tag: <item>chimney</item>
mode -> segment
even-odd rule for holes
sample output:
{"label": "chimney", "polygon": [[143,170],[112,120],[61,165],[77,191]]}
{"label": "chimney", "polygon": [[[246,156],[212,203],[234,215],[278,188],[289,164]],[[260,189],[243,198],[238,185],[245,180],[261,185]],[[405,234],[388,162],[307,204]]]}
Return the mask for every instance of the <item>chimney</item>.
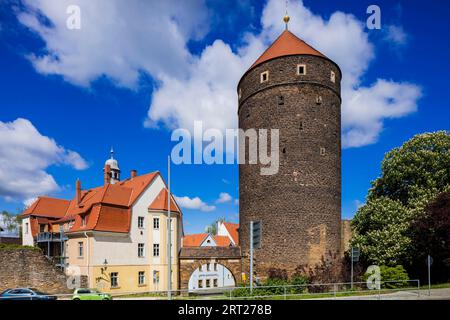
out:
{"label": "chimney", "polygon": [[81,202],[81,182],[78,178],[76,181],[76,197],[77,205],[79,206]]}
{"label": "chimney", "polygon": [[105,165],[104,172],[104,185],[110,184],[111,178],[111,169],[109,164],[107,165]]}
{"label": "chimney", "polygon": [[132,171],[131,169],[131,179],[135,178],[136,176],[137,178],[137,170],[133,169]]}

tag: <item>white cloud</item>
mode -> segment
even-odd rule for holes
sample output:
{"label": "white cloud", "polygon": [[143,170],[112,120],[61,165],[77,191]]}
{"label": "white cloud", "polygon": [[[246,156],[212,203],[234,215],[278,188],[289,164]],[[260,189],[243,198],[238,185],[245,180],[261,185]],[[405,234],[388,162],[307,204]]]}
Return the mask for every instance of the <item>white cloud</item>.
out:
{"label": "white cloud", "polygon": [[[54,28],[47,27],[37,19],[34,11],[19,14],[20,21],[39,34],[45,41],[48,54],[38,57],[30,55],[36,69],[42,73],[61,74],[67,81],[86,86],[99,77],[106,76],[112,79],[119,85],[135,88],[141,71],[149,73],[158,83],[153,93],[145,126],[155,128],[162,124],[170,128],[181,127],[191,129],[195,120],[202,120],[205,128],[235,128],[237,124],[237,101],[236,86],[243,73],[264,50],[285,28],[280,18],[284,15],[285,6],[283,1],[269,0],[263,10],[261,20],[262,30],[259,34],[249,33],[245,34],[242,45],[233,50],[230,45],[219,39],[207,46],[199,55],[190,54],[186,44],[194,38],[199,39],[205,34],[208,12],[203,2],[199,1],[184,2],[180,5],[171,1],[124,2],[120,0],[79,1],[60,1],[56,6],[53,0],[26,1],[28,8],[37,8],[55,24]],[[342,91],[343,147],[356,147],[375,143],[383,129],[384,120],[406,116],[417,109],[417,102],[421,95],[420,88],[415,85],[392,80],[378,79],[374,84],[362,85],[371,62],[375,57],[374,45],[370,41],[363,22],[350,14],[335,12],[325,19],[304,6],[302,1],[289,1],[289,13],[291,17],[290,30],[338,63],[343,71]],[[79,4],[82,10],[82,31],[66,30],[64,10],[68,4]],[[404,41],[405,35],[400,26],[390,26],[389,41],[396,43]]]}
{"label": "white cloud", "polygon": [[[343,147],[358,147],[375,143],[383,129],[383,120],[405,116],[417,110],[417,102],[421,95],[420,88],[413,84],[378,79],[376,83],[365,87],[361,84],[370,63],[375,57],[373,44],[369,40],[364,24],[352,15],[341,12],[334,12],[327,21],[312,12],[299,1],[289,3],[289,13],[291,17],[290,30],[338,63],[343,72],[342,91]],[[261,20],[263,29],[259,35],[247,34],[245,44],[233,52],[228,44],[218,40],[206,48],[203,52],[190,66],[187,78],[179,79],[172,77],[165,77],[154,94],[148,114],[148,123],[162,122],[170,127],[180,126],[191,130],[194,119],[202,119],[205,127],[228,128],[236,127],[237,102],[236,86],[243,73],[274,39],[282,32],[283,26],[280,19],[284,14],[284,2],[270,0],[265,7]],[[397,41],[398,37],[391,40]]]}
{"label": "white cloud", "polygon": [[225,192],[221,192],[219,195],[219,198],[215,201],[218,203],[223,203],[230,202],[232,199],[231,195]]}
{"label": "white cloud", "polygon": [[385,40],[398,45],[405,45],[408,41],[409,36],[407,34],[404,30],[402,26],[392,25],[388,25],[387,27],[383,28],[383,29],[385,33]]}
{"label": "white cloud", "polygon": [[213,211],[217,208],[214,206],[208,205],[204,202],[198,197],[191,198],[187,196],[180,197],[176,196],[175,195],[175,199],[180,207],[187,209],[192,209],[199,210],[204,212],[208,212]]}
{"label": "white cloud", "polygon": [[78,153],[66,149],[58,144],[52,139],[41,134],[33,125],[30,121],[26,119],[19,118],[11,122],[0,122],[0,196],[7,200],[22,200],[26,203],[31,199],[39,195],[48,194],[59,190],[59,187],[53,177],[45,171],[49,166],[62,164],[70,166],[78,170],[87,169],[87,163]]}
{"label": "white cloud", "polygon": [[[161,74],[182,78],[187,71],[192,56],[185,46],[188,40],[201,38],[207,31],[208,12],[201,0],[194,0],[181,3],[175,0],[155,1],[123,0],[24,0],[27,9],[17,14],[20,22],[41,36],[46,45],[46,53],[37,55],[31,54],[29,58],[37,70],[44,74],[56,74],[77,85],[86,86],[99,77],[106,76],[121,86],[136,88],[140,72],[145,71],[157,77]],[[69,16],[66,12],[68,5],[78,5],[81,10],[81,29],[68,30],[66,23]],[[51,27],[40,18],[40,13],[51,21]]]}

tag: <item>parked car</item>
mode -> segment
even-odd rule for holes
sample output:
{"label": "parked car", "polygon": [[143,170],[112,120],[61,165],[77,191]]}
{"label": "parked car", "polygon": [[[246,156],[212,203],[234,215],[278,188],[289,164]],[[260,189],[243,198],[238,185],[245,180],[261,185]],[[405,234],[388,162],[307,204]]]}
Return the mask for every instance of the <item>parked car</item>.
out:
{"label": "parked car", "polygon": [[0,293],[0,300],[57,300],[56,296],[45,293],[33,288],[16,288],[12,289],[8,289]]}
{"label": "parked car", "polygon": [[109,294],[103,293],[96,289],[80,288],[76,289],[75,290],[72,299],[73,300],[112,300],[112,296]]}

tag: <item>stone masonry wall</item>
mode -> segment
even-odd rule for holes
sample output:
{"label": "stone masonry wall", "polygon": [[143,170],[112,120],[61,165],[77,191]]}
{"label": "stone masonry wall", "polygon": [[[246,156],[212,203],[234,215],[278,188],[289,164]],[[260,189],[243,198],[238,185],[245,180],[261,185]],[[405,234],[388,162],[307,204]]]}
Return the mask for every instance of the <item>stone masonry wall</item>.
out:
{"label": "stone masonry wall", "polygon": [[188,289],[189,280],[193,272],[204,264],[211,263],[218,263],[228,268],[233,275],[237,284],[241,283],[241,274],[242,270],[240,248],[238,247],[192,247],[190,248],[182,248],[179,260],[179,281],[181,290]]}
{"label": "stone masonry wall", "polygon": [[59,270],[44,256],[40,250],[26,249],[0,249],[0,292],[8,288],[23,287],[30,287],[35,288],[46,293],[70,293],[74,291],[67,288],[65,274]]}

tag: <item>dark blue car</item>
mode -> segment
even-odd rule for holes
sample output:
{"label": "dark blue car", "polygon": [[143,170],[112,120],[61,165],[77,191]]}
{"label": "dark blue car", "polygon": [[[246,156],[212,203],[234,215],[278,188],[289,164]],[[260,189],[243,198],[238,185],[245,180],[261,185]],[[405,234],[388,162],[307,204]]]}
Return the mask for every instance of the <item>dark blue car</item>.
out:
{"label": "dark blue car", "polygon": [[0,300],[56,300],[57,298],[56,296],[48,295],[50,294],[43,293],[38,290],[31,288],[17,288],[13,289],[8,289],[0,293]]}

